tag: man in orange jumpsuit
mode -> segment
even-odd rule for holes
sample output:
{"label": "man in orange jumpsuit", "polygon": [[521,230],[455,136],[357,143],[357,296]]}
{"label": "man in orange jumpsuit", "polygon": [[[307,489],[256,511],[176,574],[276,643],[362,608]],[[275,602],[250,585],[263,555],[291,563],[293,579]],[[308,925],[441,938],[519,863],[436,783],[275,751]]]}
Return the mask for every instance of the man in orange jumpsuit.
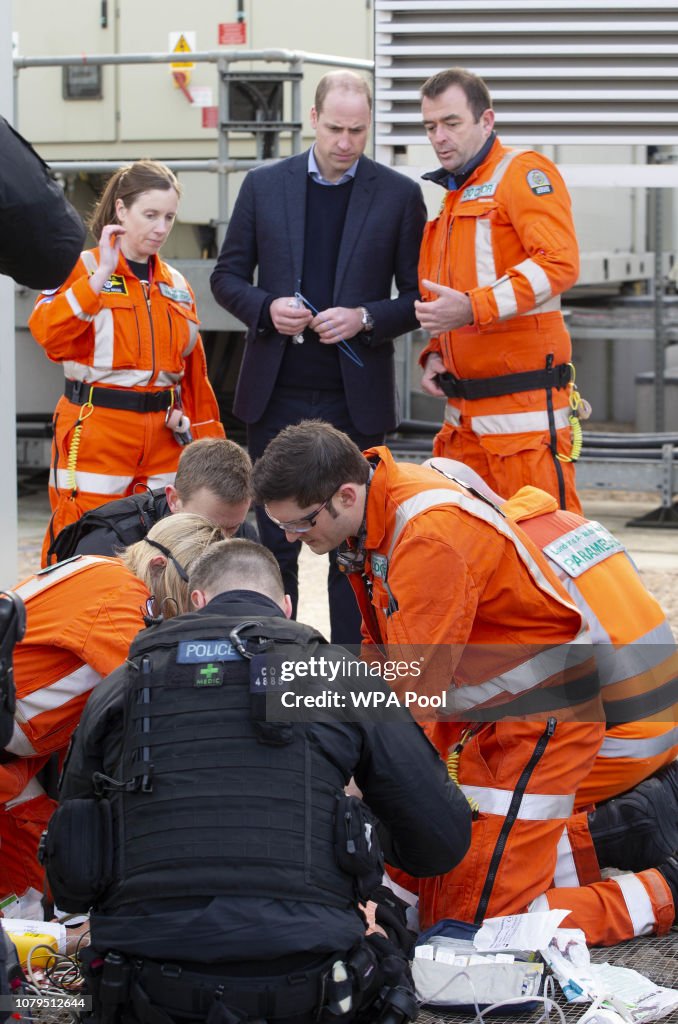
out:
{"label": "man in orange jumpsuit", "polygon": [[149,532],[148,552],[144,541],[125,550],[132,571],[120,558],[80,555],[37,573],[13,588],[25,604],[27,625],[24,639],[14,648],[14,677],[16,689],[16,706],[13,734],[0,754],[0,897],[12,892],[20,895],[29,887],[42,891],[44,874],[36,858],[38,841],[56,804],[46,793],[37,776],[53,754],[63,755],[90,693],[96,685],[126,659],[131,641],[144,626],[152,586],[156,602],[163,600],[168,615],[185,609],[176,601],[188,588],[181,575],[209,542],[223,538],[221,532],[199,516],[178,513],[158,523]]}
{"label": "man in orange jumpsuit", "polygon": [[555,165],[540,153],[507,149],[495,135],[491,97],[483,80],[459,67],[434,74],[422,87],[422,116],[427,133],[442,166],[427,177],[447,189],[439,216],[427,224],[420,253],[420,285],[423,301],[414,303],[418,320],[431,337],[421,356],[423,391],[448,398],[444,423],[434,442],[434,454],[458,459],[474,469],[501,494],[514,494],[522,485],[537,482],[556,497],[561,507],[582,511],[575,489],[570,416],[571,345],[560,308],[560,295],[576,283],[579,270],[578,248],[567,189]]}
{"label": "man in orange jumpsuit", "polygon": [[[481,497],[425,467],[395,463],[386,447],[373,448],[363,455],[343,433],[313,420],[285,430],[271,442],[253,469],[255,497],[289,536],[297,536],[318,554],[349,540],[342,557],[361,607],[364,636],[371,645],[387,645],[388,657],[411,662],[415,653],[433,666],[433,684],[445,692],[445,712],[457,720],[437,722],[431,730],[440,752],[455,748],[460,783],[479,808],[470,851],[454,872],[422,884],[420,902],[424,927],[443,916],[474,920],[523,910],[550,887],[556,867],[558,843],[574,807],[576,790],[590,771],[604,734],[589,634],[581,616],[541,554],[503,514]],[[434,697],[429,678],[420,689],[423,708]]]}
{"label": "man in orange jumpsuit", "polygon": [[[660,605],[645,588],[624,546],[602,525],[558,508],[554,498],[538,488],[525,487],[506,502],[472,470],[455,460],[433,458],[428,464],[448,478],[463,482],[495,503],[542,551],[586,619],[593,640],[608,728],[592,769],[576,790],[575,810],[561,838],[553,888],[537,900],[536,907],[579,907],[579,917],[591,916],[587,931],[612,942],[655,931],[672,918],[662,899],[653,902],[652,894],[661,892],[661,882],[650,869],[657,867],[672,890],[675,914],[678,868],[671,863],[671,855],[678,846],[678,654],[673,634]],[[630,872],[578,893],[575,888],[601,882],[600,867],[620,868]]]}

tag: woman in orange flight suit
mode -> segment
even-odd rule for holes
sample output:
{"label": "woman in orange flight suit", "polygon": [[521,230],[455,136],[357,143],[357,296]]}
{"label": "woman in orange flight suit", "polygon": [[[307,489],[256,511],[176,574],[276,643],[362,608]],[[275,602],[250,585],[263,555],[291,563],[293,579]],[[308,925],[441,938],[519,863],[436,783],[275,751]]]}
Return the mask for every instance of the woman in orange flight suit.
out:
{"label": "woman in orange flight suit", "polygon": [[73,271],[58,289],[40,293],[29,321],[30,331],[52,361],[63,363],[66,389],[55,410],[49,491],[52,515],[43,547],[43,565],[49,562],[48,547],[61,528],[79,518],[87,510],[139,489],[173,482],[182,445],[194,438],[224,435],[216,399],[209,382],[193,292],[183,276],[157,255],[174,223],[181,189],[171,170],[153,161],[141,161],[118,169],[108,183],[90,221],[93,235],[100,240],[97,248],[83,252]]}

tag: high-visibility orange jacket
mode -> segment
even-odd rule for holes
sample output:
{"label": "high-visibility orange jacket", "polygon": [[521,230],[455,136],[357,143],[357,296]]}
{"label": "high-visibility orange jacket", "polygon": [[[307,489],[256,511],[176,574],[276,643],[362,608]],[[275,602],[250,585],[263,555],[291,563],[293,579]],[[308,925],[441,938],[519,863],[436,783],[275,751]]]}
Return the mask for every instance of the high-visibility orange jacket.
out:
{"label": "high-visibility orange jacket", "polygon": [[[501,507],[538,544],[589,623],[594,643],[604,706],[609,720],[621,724],[609,725],[592,769],[578,787],[574,806],[583,808],[629,790],[678,756],[678,727],[676,723],[678,688],[678,655],[672,631],[659,604],[646,589],[624,547],[601,525],[557,508],[554,498],[535,488],[525,487]],[[602,882],[586,812],[572,816],[560,841],[553,887],[535,901],[531,909],[569,908],[572,912],[565,924],[577,923],[596,944],[612,944],[638,935],[666,932],[675,918],[675,909],[664,878],[655,870],[617,875]]]}
{"label": "high-visibility orange jacket", "polygon": [[[507,149],[497,138],[483,162],[474,170],[461,188],[447,192],[439,216],[427,224],[420,253],[419,276],[423,298],[436,299],[421,286],[424,278],[469,294],[473,309],[473,324],[431,338],[421,357],[422,366],[430,352],[439,353],[448,371],[461,379],[498,378],[525,371],[545,370],[549,359],[554,366],[571,362],[571,344],[560,309],[560,294],[575,284],[579,273],[578,248],[567,189],[555,165],[540,153]],[[552,457],[556,450],[566,456],[571,449],[567,389],[553,390],[518,390],[495,398],[448,398],[443,428],[436,442],[435,454],[458,458],[477,469],[500,493],[512,494],[522,485],[539,478],[541,485],[558,496],[556,476],[561,473],[568,506],[580,510],[574,487],[574,472],[569,463],[558,467]],[[544,467],[537,478],[534,473],[541,455]]]}
{"label": "high-visibility orange jacket", "polygon": [[116,269],[98,296],[89,287],[89,276],[97,269],[99,249],[85,251],[66,281],[54,292],[44,292],[38,298],[29,320],[30,331],[52,361],[62,363],[66,379],[104,386],[143,391],[157,391],[182,385],[181,399],[195,436],[223,436],[217,402],[207,377],[204,351],[199,333],[199,322],[192,289],[182,274],[155,255],[150,258],[150,284],[147,289],[130,269],[122,254]]}
{"label": "high-visibility orange jacket", "polygon": [[[462,465],[436,460],[437,470],[469,484],[498,504],[544,552],[589,624],[601,680],[604,704],[615,721],[624,720],[623,710],[648,717],[660,707],[659,721],[647,719],[609,727],[589,773],[577,783],[574,799],[575,809],[626,791],[675,756],[675,643],[661,608],[643,586],[629,558],[607,530],[572,513],[559,510],[554,498],[535,488],[525,488],[505,503]],[[665,933],[674,921],[675,911],[668,885],[656,869],[602,880],[585,809],[565,821],[557,846],[553,879],[544,878],[546,889],[529,903],[530,910],[569,909],[566,925],[580,927],[593,945],[610,945],[641,934]],[[459,775],[464,790],[472,797],[476,791],[475,776],[483,774],[486,751],[492,737],[480,735],[479,742],[484,748],[479,756],[470,745],[460,758]],[[439,896],[427,894],[436,916],[442,916],[447,889],[443,888]],[[437,726],[439,751],[447,754],[452,743]],[[480,841],[483,825],[473,824]],[[487,794],[482,795],[481,810],[487,808]]]}
{"label": "high-visibility orange jacket", "polygon": [[[410,662],[412,649],[425,658],[444,652],[457,718],[467,711],[475,733],[463,744],[458,775],[461,786],[481,807],[473,828],[471,849],[459,866],[450,874],[421,882],[420,915],[424,927],[443,917],[474,918],[520,911],[549,887],[556,867],[557,845],[572,810],[577,786],[590,769],[605,731],[603,722],[556,721],[558,714],[542,713],[541,720],[487,722],[487,710],[500,701],[507,714],[530,712],[529,698],[554,682],[553,662],[543,658],[544,646],[560,652],[561,679],[577,687],[592,664],[590,640],[580,615],[548,568],[542,555],[500,512],[464,488],[423,467],[395,463],[387,449],[378,447],[365,453],[376,464],[366,500],[365,579],[349,576],[361,604],[366,639],[373,644],[387,644],[389,658],[401,657]],[[469,723],[440,721],[427,728],[443,757],[463,738]],[[584,685],[577,711],[594,719],[598,706]]]}
{"label": "high-visibility orange jacket", "polygon": [[[420,654],[435,664],[445,666],[447,687],[454,680],[445,711],[459,718],[467,711],[501,704],[503,714],[522,715],[535,710],[527,695],[564,681],[563,662],[570,681],[589,678],[592,688],[583,683],[578,715],[591,697],[590,715],[599,714],[595,675],[589,676],[592,664],[590,639],[581,615],[548,567],[543,555],[493,506],[429,468],[396,462],[386,447],[376,447],[364,453],[377,464],[368,488],[365,549],[369,594],[357,573],[349,576],[361,606],[365,636],[369,644],[421,645]],[[558,658],[548,656],[547,649],[559,650]]]}
{"label": "high-visibility orange jacket", "polygon": [[13,735],[4,750],[0,773],[0,888],[3,893],[14,891],[23,892],[29,883],[40,889],[42,873],[35,856],[39,837],[55,805],[49,800],[35,777],[52,753],[64,753],[92,688],[125,660],[132,640],[142,627],[149,593],[145,585],[117,559],[97,556],[80,556],[27,579],[14,588],[25,602],[27,621],[26,637],[14,649],[14,674],[17,699]]}
{"label": "high-visibility orange jacket", "polygon": [[[43,565],[52,536],[84,512],[141,486],[156,487],[173,481],[182,447],[164,421],[170,405],[181,405],[190,422],[193,438],[224,435],[216,399],[209,381],[193,293],[183,275],[154,255],[149,262],[150,285],[146,286],[131,271],[123,255],[99,296],[92,291],[88,278],[98,267],[98,249],[85,251],[61,288],[39,295],[29,321],[30,331],[52,361],[62,363],[68,387],[81,384],[76,398],[62,396],[55,409],[50,478],[50,501],[54,513],[43,546]],[[147,411],[105,407],[95,390],[92,409],[86,407],[92,386],[137,394],[159,393],[163,407]]]}
{"label": "high-visibility orange jacket", "polygon": [[659,603],[646,589],[623,546],[602,525],[558,508],[553,497],[536,488],[526,486],[501,507],[545,553],[557,575],[587,620],[592,634],[608,728],[593,770],[578,790],[576,805],[582,807],[605,800],[633,787],[678,756],[678,652],[671,628]]}

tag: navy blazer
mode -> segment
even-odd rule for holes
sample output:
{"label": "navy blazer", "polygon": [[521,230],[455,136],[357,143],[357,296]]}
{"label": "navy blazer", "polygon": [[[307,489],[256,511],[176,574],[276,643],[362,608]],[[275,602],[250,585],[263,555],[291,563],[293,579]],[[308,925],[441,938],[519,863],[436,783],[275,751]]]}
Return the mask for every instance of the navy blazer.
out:
{"label": "navy blazer", "polygon": [[[395,378],[393,338],[418,327],[412,303],[419,297],[417,268],[420,244],[427,213],[419,185],[401,173],[362,156],[359,161],[344,224],[334,286],[333,305],[349,307],[367,306],[376,321],[373,333],[356,335],[350,342],[364,363],[363,369],[341,354],[339,359],[348,408],[356,430],[367,435],[393,431],[400,420]],[[257,329],[265,301],[292,294],[297,290],[303,267],[308,152],[250,170],[244,179],[211,280],[211,289],[218,302],[249,327],[235,396],[234,413],[247,424],[261,420],[273,392],[286,344],[291,340],[271,328]],[[393,280],[398,294],[391,299]],[[257,285],[252,283],[258,266]]]}

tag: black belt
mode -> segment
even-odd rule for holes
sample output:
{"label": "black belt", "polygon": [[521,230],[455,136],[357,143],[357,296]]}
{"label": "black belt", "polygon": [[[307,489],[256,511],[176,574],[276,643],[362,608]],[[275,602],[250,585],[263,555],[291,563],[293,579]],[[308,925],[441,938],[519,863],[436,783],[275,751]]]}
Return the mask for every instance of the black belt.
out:
{"label": "black belt", "polygon": [[81,405],[89,401],[94,405],[99,407],[144,413],[151,412],[165,411],[172,405],[175,393],[174,389],[165,390],[156,392],[136,392],[125,389],[108,388],[93,386],[81,381],[66,380],[64,393],[67,399],[75,404]]}
{"label": "black belt", "polygon": [[568,385],[572,378],[572,369],[569,363],[557,365],[549,369],[528,371],[488,378],[461,379],[448,372],[436,375],[436,381],[447,397],[471,400],[498,397],[519,392],[552,388],[561,389]]}
{"label": "black belt", "polygon": [[[175,1012],[205,1018],[215,998],[222,999],[223,1003],[252,1017],[294,1018],[317,1011],[323,1000],[323,977],[338,956],[334,955],[321,963],[288,975],[268,977],[232,977],[226,972],[218,974],[188,971],[172,964],[162,964],[147,960],[132,959],[134,978],[151,1003]],[[132,986],[132,999],[134,1004],[134,980]]]}

